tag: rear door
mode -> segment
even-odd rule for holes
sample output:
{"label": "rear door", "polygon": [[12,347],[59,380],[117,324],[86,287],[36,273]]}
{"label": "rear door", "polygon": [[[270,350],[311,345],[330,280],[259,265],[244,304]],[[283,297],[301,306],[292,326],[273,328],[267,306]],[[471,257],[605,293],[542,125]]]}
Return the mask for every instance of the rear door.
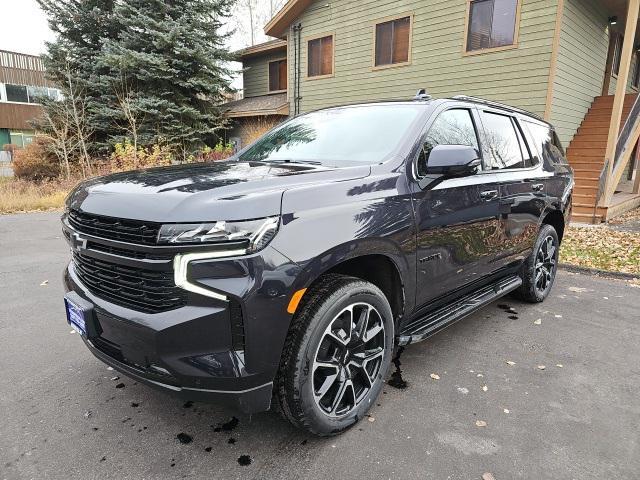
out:
{"label": "rear door", "polygon": [[494,260],[498,269],[506,267],[515,262],[519,262],[529,255],[537,237],[540,219],[545,209],[546,203],[545,198],[546,180],[549,176],[548,172],[543,171],[537,156],[532,153],[532,147],[526,139],[529,135],[523,128],[517,115],[498,109],[482,108],[480,114],[485,136],[485,143],[488,149],[487,157],[492,171],[496,176],[499,185],[500,195],[499,205],[500,213],[500,222],[504,238],[503,247]]}
{"label": "rear door", "polygon": [[492,273],[491,259],[501,242],[501,228],[499,224],[499,188],[496,176],[483,171],[468,177],[447,179],[435,186],[422,189],[418,186],[418,180],[424,176],[430,152],[436,145],[463,145],[475,147],[481,156],[483,150],[478,135],[478,120],[476,110],[464,104],[451,105],[438,113],[424,136],[421,150],[414,164],[412,191],[417,229],[417,281],[416,304],[420,307],[428,304],[433,300],[451,293]]}

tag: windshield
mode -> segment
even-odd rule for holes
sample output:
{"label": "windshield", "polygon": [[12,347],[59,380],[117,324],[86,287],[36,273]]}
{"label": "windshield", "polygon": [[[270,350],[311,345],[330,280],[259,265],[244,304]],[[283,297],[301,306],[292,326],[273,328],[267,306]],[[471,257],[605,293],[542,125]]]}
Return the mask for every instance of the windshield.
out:
{"label": "windshield", "polygon": [[410,128],[420,115],[421,109],[419,105],[394,104],[347,107],[318,111],[292,119],[268,133],[239,156],[241,161],[284,162],[307,162],[330,166],[368,165],[382,163],[398,147]]}

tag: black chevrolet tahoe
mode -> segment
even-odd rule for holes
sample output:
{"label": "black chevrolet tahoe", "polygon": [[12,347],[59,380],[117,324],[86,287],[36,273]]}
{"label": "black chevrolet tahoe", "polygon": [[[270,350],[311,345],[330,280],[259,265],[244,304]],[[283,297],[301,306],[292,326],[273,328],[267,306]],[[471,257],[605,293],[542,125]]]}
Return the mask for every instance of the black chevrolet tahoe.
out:
{"label": "black chevrolet tahoe", "polygon": [[103,362],[138,381],[191,400],[224,403],[249,414],[275,408],[294,424],[319,436],[337,435],[363,418],[381,391],[395,349],[424,339],[509,292],[528,302],[541,302],[549,295],[556,273],[560,243],[570,215],[573,176],[553,127],[532,113],[468,96],[434,100],[422,92],[412,101],[363,104],[322,110],[289,119],[227,161],[113,174],[84,182],[70,194],[62,220],[63,232],[71,248],[72,260],[65,272],[67,321],[79,332],[90,351]]}

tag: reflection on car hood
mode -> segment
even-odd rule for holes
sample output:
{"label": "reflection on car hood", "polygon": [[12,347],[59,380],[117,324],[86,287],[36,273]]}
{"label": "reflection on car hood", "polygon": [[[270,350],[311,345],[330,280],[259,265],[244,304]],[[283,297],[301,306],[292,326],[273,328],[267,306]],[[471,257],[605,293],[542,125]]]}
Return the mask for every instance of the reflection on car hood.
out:
{"label": "reflection on car hood", "polygon": [[370,167],[335,168],[303,164],[268,164],[257,162],[224,161],[215,163],[197,164],[119,173],[90,180],[77,187],[69,196],[68,207],[99,215],[159,222],[194,222],[218,220],[242,220],[280,214],[282,192],[289,189],[314,183],[334,182],[366,177],[370,174]]}

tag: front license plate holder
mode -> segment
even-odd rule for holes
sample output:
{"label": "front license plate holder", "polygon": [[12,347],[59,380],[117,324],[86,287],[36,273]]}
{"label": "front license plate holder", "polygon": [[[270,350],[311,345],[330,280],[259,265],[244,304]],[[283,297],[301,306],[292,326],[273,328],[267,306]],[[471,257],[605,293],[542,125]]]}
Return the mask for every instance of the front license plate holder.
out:
{"label": "front license plate holder", "polygon": [[88,338],[94,337],[98,335],[93,304],[83,299],[74,292],[68,292],[64,298],[66,314],[69,325],[81,335]]}

